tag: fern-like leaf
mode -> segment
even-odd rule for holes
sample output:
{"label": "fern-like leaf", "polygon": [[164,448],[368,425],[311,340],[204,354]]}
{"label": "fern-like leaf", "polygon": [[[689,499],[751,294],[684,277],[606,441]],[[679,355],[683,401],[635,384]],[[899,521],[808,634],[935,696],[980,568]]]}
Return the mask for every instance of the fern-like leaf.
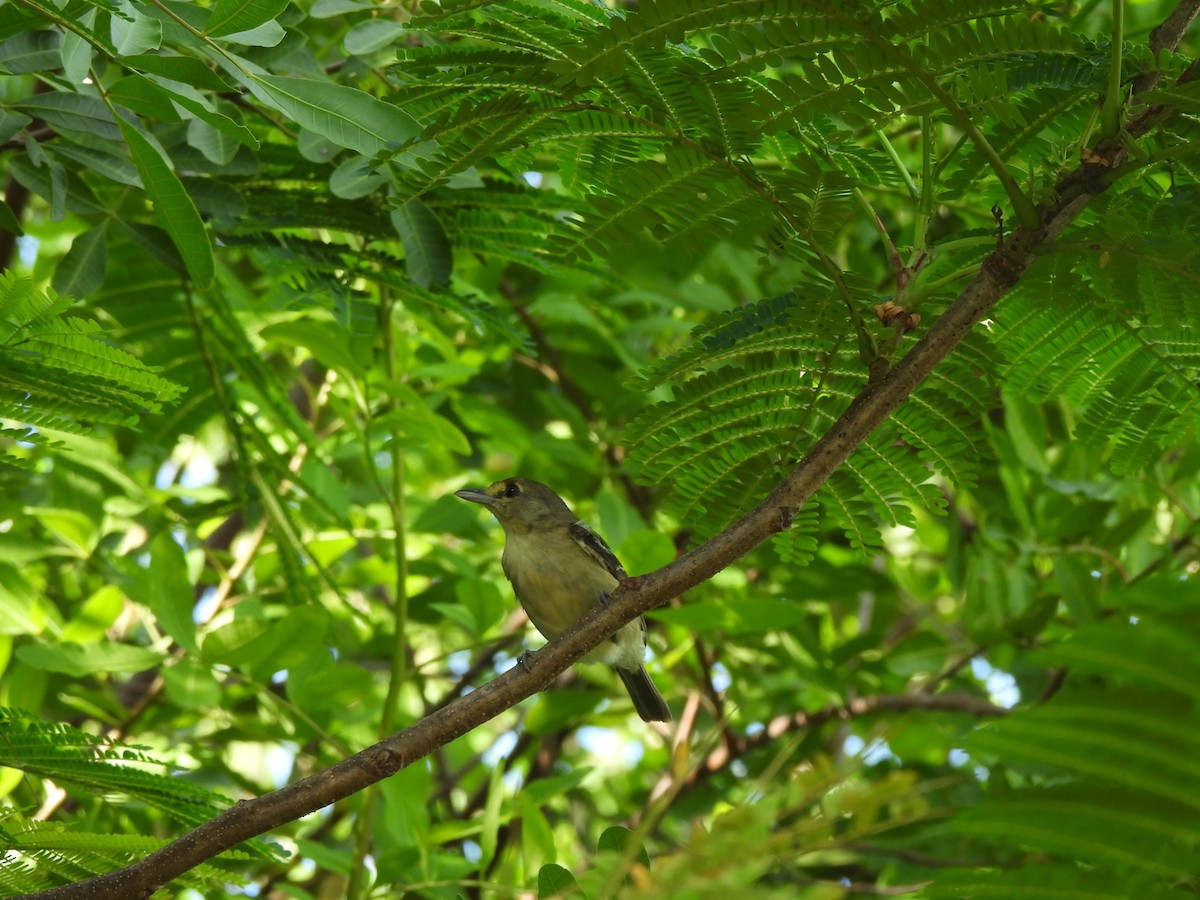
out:
{"label": "fern-like leaf", "polygon": [[[744,512],[766,486],[778,480],[829,427],[866,381],[846,317],[836,301],[825,302],[788,294],[721,315],[694,334],[694,343],[644,376],[647,388],[669,384],[673,397],[650,408],[627,430],[631,461],[644,481],[670,486],[669,508],[702,538],[716,532]],[[935,472],[968,484],[974,480],[980,460],[976,426],[988,403],[986,384],[962,390],[969,354],[924,388],[855,452],[814,498],[815,509],[846,534],[851,545],[867,553],[881,545],[880,526],[913,523],[912,509],[941,510],[944,500],[930,479]],[[805,554],[802,545],[784,552]]]}
{"label": "fern-like leaf", "polygon": [[1197,224],[1196,199],[1191,193],[1154,202],[1133,193],[1110,200],[1108,209],[1082,254],[1065,254],[1037,265],[997,317],[997,346],[1006,361],[1005,378],[1010,389],[1041,402],[1063,396],[1083,410],[1074,437],[1110,449],[1110,463],[1118,473],[1143,470],[1200,426],[1200,394],[1194,387],[1200,376],[1200,310],[1195,301],[1200,284],[1195,275],[1200,253],[1190,236]]}
{"label": "fern-like leaf", "polygon": [[[21,435],[21,440],[42,445],[47,439],[37,429],[45,428],[83,434],[94,424],[135,425],[141,415],[158,412],[162,404],[176,401],[183,391],[129,354],[106,342],[97,323],[66,315],[72,301],[35,288],[31,282],[10,272],[0,274],[0,417],[34,427]],[[7,461],[19,463],[20,457],[9,454]]]}

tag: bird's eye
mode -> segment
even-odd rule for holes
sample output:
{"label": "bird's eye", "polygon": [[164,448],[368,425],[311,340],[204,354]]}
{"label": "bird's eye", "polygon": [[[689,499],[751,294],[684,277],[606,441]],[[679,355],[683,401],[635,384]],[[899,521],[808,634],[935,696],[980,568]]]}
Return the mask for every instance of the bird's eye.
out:
{"label": "bird's eye", "polygon": [[515,497],[521,494],[519,485],[514,482],[508,484],[505,489],[504,494],[507,497]]}

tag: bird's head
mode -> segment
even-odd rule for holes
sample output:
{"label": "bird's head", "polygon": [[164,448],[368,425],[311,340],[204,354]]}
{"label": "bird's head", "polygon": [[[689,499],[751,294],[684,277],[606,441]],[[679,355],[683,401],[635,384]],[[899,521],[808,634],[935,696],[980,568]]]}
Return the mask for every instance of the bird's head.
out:
{"label": "bird's head", "polygon": [[527,533],[539,527],[545,527],[561,523],[570,524],[576,518],[567,505],[555,492],[542,483],[521,477],[513,477],[495,482],[484,489],[467,489],[456,491],[456,497],[481,504],[491,511],[507,532]]}

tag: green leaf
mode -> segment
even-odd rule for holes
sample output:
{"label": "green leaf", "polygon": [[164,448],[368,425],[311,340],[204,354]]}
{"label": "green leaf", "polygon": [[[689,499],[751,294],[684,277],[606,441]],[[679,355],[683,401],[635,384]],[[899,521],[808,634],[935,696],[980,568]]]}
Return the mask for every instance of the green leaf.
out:
{"label": "green leaf", "polygon": [[287,684],[288,698],[310,714],[318,710],[329,710],[342,713],[354,706],[372,689],[371,675],[358,666],[336,664],[328,654],[316,654],[297,664],[289,670]]}
{"label": "green leaf", "polygon": [[66,210],[82,214],[106,215],[108,211],[99,202],[95,196],[82,181],[56,162],[34,165],[29,158],[17,156],[10,159],[10,171],[17,181],[51,202],[52,206],[51,221],[61,221],[63,211],[57,207],[61,204]]}
{"label": "green leaf", "polygon": [[269,623],[258,617],[242,616],[212,630],[205,635],[202,647],[202,660],[211,665],[251,666],[260,663],[271,651],[271,644],[258,644],[259,639],[268,634],[270,627]]}
{"label": "green leaf", "polygon": [[553,863],[541,867],[538,874],[538,900],[548,900],[552,898],[581,893],[578,885],[572,873],[561,865]]}
{"label": "green leaf", "polygon": [[107,106],[99,98],[61,91],[54,91],[29,97],[17,104],[17,108],[28,112],[56,128],[83,136],[92,136],[112,140],[120,140],[122,133]]}
{"label": "green leaf", "polygon": [[397,107],[379,100],[360,90],[330,82],[252,73],[248,84],[261,100],[284,113],[302,127],[369,158],[391,148],[402,146],[419,137],[421,129],[413,119]]}
{"label": "green leaf", "polygon": [[39,593],[28,582],[12,564],[0,563],[0,635],[40,634],[47,620],[46,611]]}
{"label": "green leaf", "polygon": [[174,702],[187,709],[207,709],[221,706],[222,688],[213,671],[184,656],[175,665],[164,667],[161,672],[168,697]]}
{"label": "green leaf", "polygon": [[666,565],[676,558],[676,548],[670,537],[662,532],[643,528],[630,531],[621,542],[617,551],[617,555],[630,575],[640,575],[653,571]]}
{"label": "green leaf", "polygon": [[405,248],[405,257],[408,276],[418,285],[425,288],[448,283],[452,267],[452,251],[445,232],[436,214],[420,201],[412,200],[390,213],[393,225]]}
{"label": "green leaf", "polygon": [[268,21],[254,28],[216,38],[216,40],[253,47],[272,48],[281,44],[287,36],[287,33],[279,23],[274,21]]}
{"label": "green leaf", "polygon": [[350,509],[350,500],[343,482],[337,472],[321,461],[311,457],[306,459],[300,470],[300,484],[306,493],[320,501],[323,506],[337,517],[344,520]]}
{"label": "green leaf", "polygon": [[1103,693],[1077,692],[1057,695],[1052,703],[1016,714],[972,733],[968,745],[969,751],[984,750],[1005,760],[1007,766],[1031,766],[1034,770],[1057,769],[1185,803],[1200,811],[1200,738],[1195,715],[1175,701],[1147,693],[1110,690]]}
{"label": "green leaf", "polygon": [[142,14],[126,0],[122,0],[121,8],[125,15],[115,15],[111,17],[111,39],[118,55],[137,55],[159,47],[162,40],[162,21]]}
{"label": "green leaf", "polygon": [[[63,71],[68,81],[73,84],[81,84],[89,74],[93,55],[92,45],[81,35],[73,31],[67,31],[63,38],[61,51]],[[91,8],[78,15],[77,23],[89,32],[92,28],[98,11]]]}
{"label": "green leaf", "polygon": [[1054,576],[1061,592],[1063,602],[1071,616],[1079,623],[1086,623],[1094,619],[1100,606],[1100,580],[1092,575],[1094,569],[1079,557],[1063,555],[1054,559]]}
{"label": "green leaf", "polygon": [[353,155],[341,161],[330,177],[330,189],[337,196],[346,199],[357,199],[372,194],[387,183],[387,175],[371,168],[369,161],[358,155]]}
{"label": "green leaf", "polygon": [[926,631],[918,631],[903,640],[886,653],[886,663],[889,670],[906,677],[921,674],[935,674],[943,667],[947,649],[946,641]]}
{"label": "green leaf", "polygon": [[731,634],[749,634],[792,629],[795,625],[807,618],[807,611],[799,604],[781,598],[745,600],[737,604],[734,609],[736,620],[729,628]]}
{"label": "green leaf", "polygon": [[118,184],[142,189],[142,182],[134,165],[121,150],[119,145],[94,140],[89,147],[64,141],[57,143],[53,149],[54,154],[60,158],[64,157],[89,168],[94,172]]}
{"label": "green leaf", "polygon": [[950,832],[1017,842],[1056,857],[1102,865],[1112,865],[1170,878],[1186,877],[1194,871],[1194,845],[1200,835],[1194,812],[1135,793],[1109,791],[1092,785],[1068,785],[1060,787],[1022,790],[994,797],[956,816],[948,825]]}
{"label": "green leaf", "polygon": [[490,774],[488,789],[482,817],[480,834],[481,864],[486,867],[492,860],[497,849],[499,828],[501,824],[501,807],[505,792],[503,780],[505,769],[504,765],[495,765]]}
{"label": "green leaf", "polygon": [[191,57],[156,54],[130,55],[122,59],[123,65],[145,73],[152,74],[196,88],[222,92],[234,90],[233,86],[202,61]]}
{"label": "green leaf", "polygon": [[427,768],[419,766],[409,766],[379,784],[383,802],[383,824],[400,846],[419,846],[428,836],[432,811],[426,803],[433,789],[432,774]]}
{"label": "green leaf", "polygon": [[1045,655],[1058,664],[1180,694],[1200,701],[1200,647],[1190,634],[1174,627],[1170,622],[1159,622],[1146,618],[1136,624],[1107,622],[1090,624],[1077,630],[1070,638],[1047,650]]}
{"label": "green leaf", "polygon": [[[0,392],[0,415],[42,427],[77,433],[87,431],[86,423],[135,424],[140,413],[158,411],[160,402],[170,402],[178,396],[179,388],[154,373],[128,353],[100,338],[98,324],[84,317],[63,315],[70,302],[33,288],[31,281],[7,272],[0,275],[0,344],[8,343],[14,352],[0,354],[0,378],[9,388]],[[40,524],[71,546],[74,553],[89,556],[96,539],[101,519],[90,505],[86,511],[75,509],[26,507],[27,515],[40,517]],[[70,491],[59,498],[64,502],[77,500],[77,495]]]}
{"label": "green leaf", "polygon": [[736,622],[734,613],[728,604],[702,600],[689,603],[676,608],[660,608],[652,611],[647,615],[654,620],[677,625],[706,634],[726,630]]}
{"label": "green leaf", "polygon": [[508,604],[494,581],[486,579],[467,578],[459,581],[455,586],[455,594],[458,600],[457,608],[467,613],[466,629],[469,634],[482,637],[499,622],[500,618],[507,612]]}
{"label": "green leaf", "polygon": [[523,861],[530,868],[538,867],[540,872],[545,864],[552,864],[556,861],[557,851],[554,834],[546,817],[537,803],[522,791],[518,796],[521,810],[521,836]]}
{"label": "green leaf", "polygon": [[170,123],[180,122],[180,116],[172,104],[169,92],[145,77],[137,74],[131,74],[114,82],[109,89],[109,97],[116,103],[144,117]]}
{"label": "green leaf", "polygon": [[396,429],[410,440],[419,444],[434,446],[454,453],[465,454],[470,452],[470,443],[455,422],[430,408],[428,399],[403,382],[381,381],[380,387],[397,401],[397,408],[376,419],[377,424],[388,429]]}
{"label": "green leaf", "polygon": [[359,23],[349,30],[344,40],[344,48],[349,55],[364,55],[373,53],[390,45],[406,30],[404,24],[398,21],[372,18]]}
{"label": "green leaf", "polygon": [[62,36],[57,31],[22,31],[0,42],[0,71],[13,75],[24,74],[56,68],[62,57]]}
{"label": "green leaf", "polygon": [[1044,474],[1049,473],[1049,467],[1045,457],[1045,425],[1038,407],[1022,398],[1005,393],[1003,397],[1004,407],[1004,422],[1015,451],[1023,463],[1032,471]]}
{"label": "green leaf", "polygon": [[220,220],[225,224],[237,223],[247,215],[247,202],[238,190],[223,182],[208,178],[188,178],[184,180],[185,187],[202,214]]}
{"label": "green leaf", "polygon": [[[607,851],[624,854],[628,847],[634,834],[630,829],[624,826],[615,825],[607,828],[602,832],[597,845],[597,852],[603,852]],[[649,858],[644,846],[639,846],[634,859],[649,867]]]}
{"label": "green leaf", "polygon": [[252,30],[278,17],[288,7],[288,0],[217,0],[211,12],[204,32],[211,37],[226,36]]}
{"label": "green leaf", "polygon": [[107,258],[107,221],[78,235],[55,271],[52,281],[53,289],[61,295],[85,297],[99,289],[103,281]]}
{"label": "green leaf", "polygon": [[297,140],[297,149],[302,157],[310,161],[323,164],[329,162],[342,152],[343,148],[322,136],[302,129]]}
{"label": "green leaf", "polygon": [[184,648],[193,652],[198,649],[195,624],[192,613],[195,605],[195,590],[188,577],[187,562],[182,549],[170,535],[164,532],[155,537],[151,543],[138,552],[139,559],[148,552],[149,558],[144,565],[130,557],[120,560],[120,567],[125,577],[122,586],[131,598],[149,608],[154,614],[158,626]]}
{"label": "green leaf", "polygon": [[[355,862],[351,853],[347,850],[332,846],[325,842],[300,839],[297,843],[298,851],[304,854],[305,858],[311,859],[325,871],[333,872],[343,877],[349,874],[350,868]],[[303,900],[307,900],[313,895],[307,894],[302,894]]]}
{"label": "green leaf", "polygon": [[976,639],[982,641],[994,639],[1029,609],[1032,592],[1030,579],[1023,569],[1008,566],[1005,561],[983,547],[970,554],[965,589],[965,623],[970,634]]}
{"label": "green leaf", "polygon": [[223,663],[239,667],[259,677],[266,678],[275,672],[300,663],[310,655],[326,652],[322,647],[329,620],[328,614],[322,609],[311,607],[300,607],[290,611],[286,616],[269,622],[257,619],[239,619],[208,634],[203,645],[203,659],[211,663]]}
{"label": "green leaf", "polygon": [[87,558],[91,556],[99,539],[98,523],[83,510],[60,507],[25,507],[26,514],[33,516],[52,534],[70,554],[79,558]]}
{"label": "green leaf", "polygon": [[[188,111],[196,118],[206,123],[227,137],[252,150],[258,150],[260,145],[258,140],[248,128],[231,118],[209,108],[198,101],[183,95],[171,92],[170,96],[173,102]],[[211,143],[208,150],[220,159],[224,153],[224,149],[218,149],[216,143]],[[189,129],[189,139],[193,135]],[[206,136],[203,140],[212,140]]]}
{"label": "green leaf", "polygon": [[0,141],[7,142],[33,121],[31,117],[11,110],[0,109]]}
{"label": "green leaf", "polygon": [[233,160],[240,144],[224,131],[198,117],[188,121],[187,138],[189,146],[196,148],[211,162],[219,166],[225,166]]}
{"label": "green leaf", "polygon": [[522,787],[522,792],[534,802],[540,805],[546,805],[556,797],[565,795],[579,788],[590,776],[594,777],[594,770],[589,765],[582,765],[578,768],[561,774],[556,774],[530,782]]}
{"label": "green leaf", "polygon": [[105,585],[85,601],[71,620],[66,624],[60,636],[60,640],[84,644],[101,640],[125,608],[125,599],[121,591],[113,585]]}
{"label": "green leaf", "polygon": [[211,244],[196,208],[168,161],[165,152],[135,127],[121,119],[119,123],[121,133],[129,146],[147,193],[154,203],[158,218],[171,238],[198,289],[205,290],[211,284],[214,274],[214,264]]}
{"label": "green leaf", "polygon": [[12,234],[19,236],[25,233],[10,206],[4,200],[0,200],[0,228]]}
{"label": "green leaf", "polygon": [[932,883],[923,889],[922,894],[932,898],[961,898],[965,900],[1011,900],[1129,900],[1132,896],[1144,900],[1189,900],[1191,893],[1128,877],[1114,877],[1111,872],[1086,871],[1074,864],[1035,864],[1013,869],[951,868],[938,871]]}
{"label": "green leaf", "polygon": [[85,645],[69,642],[50,644],[26,644],[15,649],[16,656],[24,663],[38,669],[66,674],[75,677],[83,677],[94,674],[114,674],[138,672],[153,668],[161,664],[162,655],[142,647],[109,642],[101,642]]}
{"label": "green leaf", "polygon": [[678,625],[704,633],[751,634],[790,629],[807,616],[802,606],[780,599],[744,600],[734,605],[719,601],[697,601],[675,608],[662,608],[651,611],[648,615],[655,620]]}
{"label": "green leaf", "polygon": [[[104,797],[116,792],[163,811],[177,821],[192,825],[207,820],[227,804],[224,798],[195,785],[176,774],[167,775],[145,770],[145,764],[160,768],[163,764],[136,748],[110,736],[98,736],[63,723],[44,722],[18,709],[0,709],[0,757],[26,772],[83,788],[92,797]],[[94,846],[85,835],[78,844],[69,834],[59,831],[57,842],[47,840],[48,835],[24,845],[35,850],[38,843],[45,843],[73,854],[82,846]],[[146,848],[142,838],[136,838],[122,850]]]}
{"label": "green leaf", "polygon": [[260,331],[261,338],[277,343],[305,348],[317,359],[326,365],[339,370],[344,374],[356,377],[364,374],[363,362],[352,350],[348,334],[334,323],[305,318],[268,326]]}
{"label": "green leaf", "polygon": [[470,610],[457,603],[439,603],[435,602],[430,604],[430,608],[438,613],[447,621],[455,623],[467,634],[473,635],[478,633],[478,624]]}
{"label": "green leaf", "polygon": [[310,15],[315,19],[329,18],[346,14],[370,10],[374,8],[371,0],[317,0],[310,9]]}

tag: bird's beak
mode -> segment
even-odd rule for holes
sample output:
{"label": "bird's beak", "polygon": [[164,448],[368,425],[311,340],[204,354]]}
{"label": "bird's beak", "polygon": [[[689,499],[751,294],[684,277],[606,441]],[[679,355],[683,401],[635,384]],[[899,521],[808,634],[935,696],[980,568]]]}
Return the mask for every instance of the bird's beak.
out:
{"label": "bird's beak", "polygon": [[496,502],[496,498],[491,496],[481,489],[465,489],[455,492],[455,496],[468,501],[478,503],[487,506],[491,506]]}

